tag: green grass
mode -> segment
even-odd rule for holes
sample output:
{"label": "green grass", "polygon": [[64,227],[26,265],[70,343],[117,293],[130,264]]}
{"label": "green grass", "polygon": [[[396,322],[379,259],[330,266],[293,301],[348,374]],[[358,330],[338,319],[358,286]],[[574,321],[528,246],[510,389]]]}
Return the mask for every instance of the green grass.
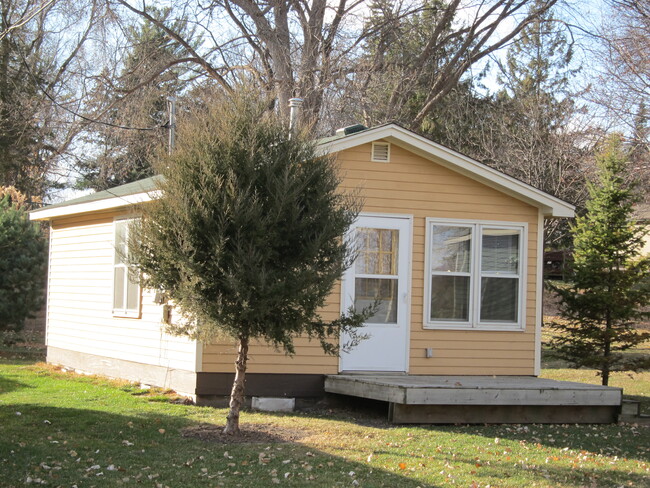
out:
{"label": "green grass", "polygon": [[[595,370],[583,369],[571,369],[569,364],[564,360],[553,357],[551,349],[548,344],[558,332],[545,325],[542,329],[542,367],[544,371],[543,376],[551,379],[596,384],[600,385],[602,381]],[[612,373],[609,382],[609,386],[622,387],[628,399],[641,402],[641,412],[650,415],[650,371],[637,373],[627,372]],[[624,352],[630,355],[650,355],[650,340]],[[557,317],[544,316],[544,324],[548,324],[554,320],[562,320]],[[641,329],[649,329],[648,324],[642,324]]]}
{"label": "green grass", "polygon": [[[63,373],[24,361],[0,360],[0,487],[24,487],[43,482],[53,487],[217,487],[316,486],[410,487],[449,486],[476,487],[589,487],[650,486],[650,427],[629,425],[593,425],[414,426],[404,427],[387,425],[377,413],[348,409],[319,410],[309,413],[277,414],[243,413],[242,425],[271,424],[278,432],[291,430],[303,433],[298,441],[224,445],[181,436],[181,429],[205,423],[223,425],[225,410],[166,402],[171,396],[159,390],[144,392],[133,385]],[[636,392],[647,396],[647,385]]]}

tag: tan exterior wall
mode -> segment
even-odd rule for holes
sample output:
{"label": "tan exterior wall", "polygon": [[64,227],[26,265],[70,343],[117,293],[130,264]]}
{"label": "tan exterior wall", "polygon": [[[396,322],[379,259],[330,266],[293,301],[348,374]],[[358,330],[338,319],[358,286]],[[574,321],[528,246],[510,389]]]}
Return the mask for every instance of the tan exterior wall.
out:
{"label": "tan exterior wall", "polygon": [[[390,163],[371,162],[371,143],[340,152],[338,158],[345,190],[359,189],[365,203],[363,211],[371,213],[413,215],[412,269],[409,374],[464,375],[535,375],[535,340],[538,242],[538,209],[392,144]],[[426,217],[437,218],[528,223],[525,331],[431,330],[423,328],[425,240],[425,221]],[[298,339],[295,357],[291,358],[262,345],[254,345],[250,351],[249,371],[257,373],[306,373],[333,374],[338,373],[338,359],[324,355],[318,344]],[[213,344],[203,348],[202,372],[233,372],[235,348],[233,344]],[[325,318],[333,318],[340,312],[340,286],[333,290],[324,313]],[[433,348],[433,358],[425,358],[425,348]]]}
{"label": "tan exterior wall", "polygon": [[114,217],[125,214],[127,209],[117,212],[97,213],[57,219],[52,222],[50,249],[46,344],[52,350],[72,351],[96,356],[100,364],[103,358],[130,361],[165,368],[192,372],[196,370],[196,343],[182,338],[173,337],[165,334],[161,326],[162,308],[153,302],[153,293],[146,291],[142,292],[140,318],[126,318],[114,317],[112,313],[113,291],[114,229],[113,225]]}

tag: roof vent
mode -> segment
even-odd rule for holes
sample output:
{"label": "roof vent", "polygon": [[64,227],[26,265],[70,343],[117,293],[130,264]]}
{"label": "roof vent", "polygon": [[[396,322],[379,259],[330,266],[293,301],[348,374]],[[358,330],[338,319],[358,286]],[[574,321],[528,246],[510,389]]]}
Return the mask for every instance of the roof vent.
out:
{"label": "roof vent", "polygon": [[336,135],[339,136],[345,136],[359,132],[360,132],[367,129],[367,127],[361,124],[356,124],[354,125],[349,126],[342,128],[340,128],[336,130]]}
{"label": "roof vent", "polygon": [[386,142],[372,142],[372,150],[371,161],[376,162],[390,162],[390,143]]}

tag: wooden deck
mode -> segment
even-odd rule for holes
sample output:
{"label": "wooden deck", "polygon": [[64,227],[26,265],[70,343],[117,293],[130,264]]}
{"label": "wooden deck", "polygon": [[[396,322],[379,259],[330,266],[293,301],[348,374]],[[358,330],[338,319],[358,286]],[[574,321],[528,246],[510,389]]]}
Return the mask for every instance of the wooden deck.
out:
{"label": "wooden deck", "polygon": [[618,388],[521,376],[432,376],[343,374],[327,376],[325,380],[325,392],[365,398],[389,402],[389,419],[396,423],[607,423],[616,421],[622,402],[622,390]]}

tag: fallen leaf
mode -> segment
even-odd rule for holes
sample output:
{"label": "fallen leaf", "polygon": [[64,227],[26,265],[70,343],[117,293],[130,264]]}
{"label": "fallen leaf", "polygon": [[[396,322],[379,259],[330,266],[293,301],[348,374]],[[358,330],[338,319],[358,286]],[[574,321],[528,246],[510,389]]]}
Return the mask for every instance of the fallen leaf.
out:
{"label": "fallen leaf", "polygon": [[399,468],[403,470],[406,469],[407,466],[405,462],[404,464],[403,462],[398,464]]}

